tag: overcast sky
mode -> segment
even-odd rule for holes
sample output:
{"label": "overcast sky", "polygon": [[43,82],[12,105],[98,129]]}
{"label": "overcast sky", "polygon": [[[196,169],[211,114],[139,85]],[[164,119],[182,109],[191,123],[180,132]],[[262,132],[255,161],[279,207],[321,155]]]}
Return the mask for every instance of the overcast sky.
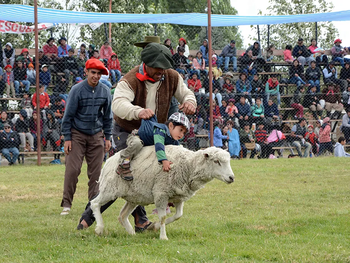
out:
{"label": "overcast sky", "polygon": [[[247,16],[254,16],[258,14],[259,10],[261,10],[263,14],[266,13],[266,8],[268,5],[269,0],[250,0],[246,1],[236,0],[231,0],[231,5],[238,11],[238,15]],[[342,46],[350,46],[350,34],[349,30],[350,26],[350,21],[343,22],[333,22],[334,26],[338,29],[339,34],[337,38],[339,37],[343,42]],[[251,30],[250,26],[240,26],[239,28],[244,40],[244,45],[247,46],[249,42],[249,35],[255,35],[257,34],[256,30]],[[340,11],[349,10],[350,6],[346,3],[349,1],[343,0],[332,0],[334,7],[333,11]]]}

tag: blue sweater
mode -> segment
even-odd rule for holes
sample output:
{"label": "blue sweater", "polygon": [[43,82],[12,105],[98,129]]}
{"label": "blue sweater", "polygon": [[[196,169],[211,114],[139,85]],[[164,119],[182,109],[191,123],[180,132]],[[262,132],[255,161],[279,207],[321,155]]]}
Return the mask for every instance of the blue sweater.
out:
{"label": "blue sweater", "polygon": [[270,107],[267,103],[265,106],[265,116],[268,117],[273,117],[273,115],[275,115],[279,116],[279,112],[278,107],[274,102]]}
{"label": "blue sweater", "polygon": [[213,137],[213,145],[216,147],[222,147],[223,145],[222,141],[223,139],[227,139],[227,136],[222,135],[222,133],[219,127],[215,127]]}
{"label": "blue sweater", "polygon": [[72,87],[67,101],[65,113],[62,122],[62,133],[66,141],[71,141],[71,129],[73,128],[87,135],[93,135],[103,130],[106,140],[110,140],[112,125],[112,118],[111,103],[112,99],[110,91],[105,85],[100,83],[94,88],[89,85],[86,79],[82,82],[77,84]]}
{"label": "blue sweater", "polygon": [[246,116],[251,116],[251,109],[249,105],[250,104],[245,103],[244,105],[240,103],[237,103],[236,108],[237,106],[238,112],[236,115],[237,119],[238,118],[241,116],[245,117]]}
{"label": "blue sweater", "polygon": [[46,85],[46,86],[50,84],[51,80],[51,75],[49,71],[45,72],[40,72],[39,75],[39,79],[42,84]]}

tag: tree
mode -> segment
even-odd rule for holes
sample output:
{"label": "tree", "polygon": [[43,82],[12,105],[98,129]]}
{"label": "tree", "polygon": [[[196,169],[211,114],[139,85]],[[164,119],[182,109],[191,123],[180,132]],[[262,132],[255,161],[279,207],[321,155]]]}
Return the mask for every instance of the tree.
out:
{"label": "tree", "polygon": [[[284,24],[270,25],[270,44],[274,44],[278,49],[284,49],[287,44],[295,45],[298,38],[303,38],[305,45],[309,45],[312,38],[315,38],[315,23],[311,22],[309,23],[296,23]],[[288,15],[303,14],[318,13],[331,12],[333,8],[332,2],[325,0],[269,0],[269,5],[267,8],[268,12],[264,15]],[[331,22],[317,22],[318,32],[318,46],[324,48],[330,48],[332,45],[338,31]],[[267,47],[267,26],[260,26],[262,39],[262,46]],[[262,15],[261,10],[258,14]],[[253,39],[256,40],[257,36]]]}

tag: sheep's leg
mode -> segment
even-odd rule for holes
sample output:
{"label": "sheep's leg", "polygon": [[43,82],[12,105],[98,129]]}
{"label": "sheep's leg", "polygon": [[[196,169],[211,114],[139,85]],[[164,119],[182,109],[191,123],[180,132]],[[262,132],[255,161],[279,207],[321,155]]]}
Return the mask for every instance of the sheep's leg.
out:
{"label": "sheep's leg", "polygon": [[130,214],[134,211],[137,206],[137,205],[128,202],[127,201],[120,212],[118,219],[121,224],[126,230],[129,234],[134,235],[135,233],[135,231],[130,222],[128,218]]}
{"label": "sheep's leg", "polygon": [[99,194],[95,199],[91,200],[91,206],[90,206],[96,220],[96,224],[95,233],[98,235],[102,235],[104,229],[104,225],[102,215],[100,210],[102,205],[106,204],[106,203],[111,200],[104,200],[104,198],[102,194]]}
{"label": "sheep's leg", "polygon": [[165,223],[166,219],[166,204],[165,206],[159,207],[157,207],[159,219],[160,221],[160,239],[163,240],[168,240],[167,236],[166,235]]}
{"label": "sheep's leg", "polygon": [[[173,216],[166,219],[165,221],[165,225],[169,224],[180,218],[183,214],[183,210],[184,202],[179,202],[181,203],[174,203],[176,211],[174,215]],[[161,225],[158,221],[156,224],[155,222],[154,229],[155,231],[159,230]]]}

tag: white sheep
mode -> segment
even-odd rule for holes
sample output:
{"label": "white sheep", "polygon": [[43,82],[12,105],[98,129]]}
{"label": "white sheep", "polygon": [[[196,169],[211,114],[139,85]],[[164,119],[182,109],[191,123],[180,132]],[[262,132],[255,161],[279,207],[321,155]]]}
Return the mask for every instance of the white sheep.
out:
{"label": "white sheep", "polygon": [[[95,232],[100,236],[103,232],[104,226],[102,216],[100,210],[101,206],[120,197],[127,201],[121,210],[118,219],[127,232],[131,234],[136,234],[128,219],[128,217],[138,205],[144,205],[155,204],[157,209],[160,222],[154,223],[147,229],[160,229],[160,239],[167,240],[165,225],[173,222],[182,216],[184,202],[193,196],[197,190],[203,187],[207,183],[215,178],[227,183],[231,183],[235,180],[230,164],[230,157],[229,153],[221,149],[213,147],[195,152],[186,149],[181,146],[177,146],[167,145],[165,148],[168,159],[173,163],[169,172],[164,172],[158,163],[154,148],[154,146],[144,147],[131,162],[131,170],[134,178],[133,181],[125,181],[115,172],[118,164],[120,155],[119,153],[108,159],[102,170],[99,182],[99,195],[91,201],[91,208],[96,219],[96,225]],[[166,210],[168,202],[174,203],[177,212],[172,216],[166,219]]]}

